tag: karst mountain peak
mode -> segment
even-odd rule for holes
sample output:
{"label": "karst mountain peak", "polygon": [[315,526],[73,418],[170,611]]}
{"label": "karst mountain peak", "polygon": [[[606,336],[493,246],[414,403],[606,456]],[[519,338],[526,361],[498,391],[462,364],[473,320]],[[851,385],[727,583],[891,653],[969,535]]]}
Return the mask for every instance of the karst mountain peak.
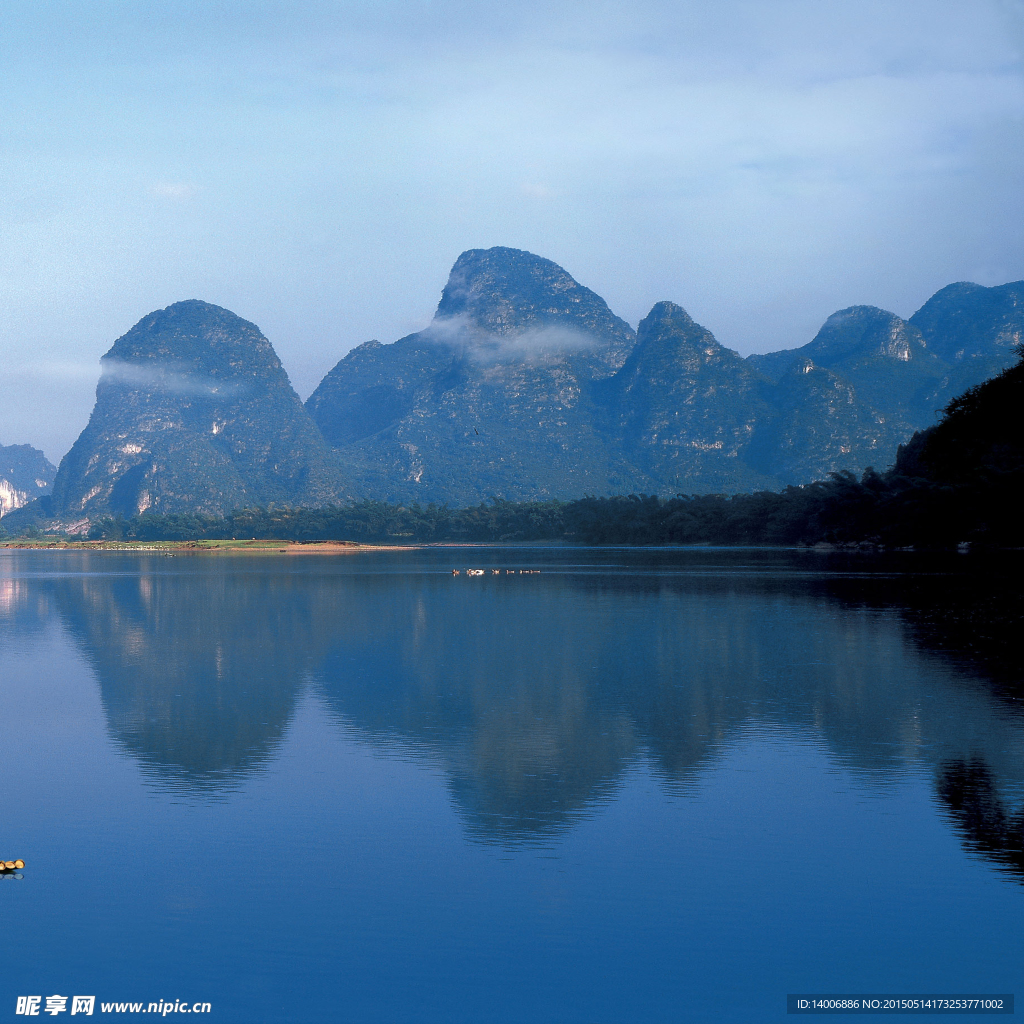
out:
{"label": "karst mountain peak", "polygon": [[435,315],[435,321],[464,319],[477,329],[501,336],[549,326],[560,326],[593,331],[608,342],[620,334],[627,349],[635,336],[630,326],[613,314],[602,298],[576,281],[568,272],[552,261],[522,250],[503,247],[463,251],[452,267]]}
{"label": "karst mountain peak", "polygon": [[[222,377],[285,375],[281,363],[269,342],[255,325],[224,308],[198,299],[177,302],[146,315],[127,333],[118,339],[102,359],[106,368],[121,363],[160,364],[186,372]],[[116,376],[116,368],[110,374]]]}
{"label": "karst mountain peak", "polygon": [[321,504],[338,499],[344,491],[336,461],[293,390],[272,345],[254,325],[222,307],[191,299],[148,314],[120,338],[103,357],[96,404],[87,427],[62,461],[53,487],[52,510],[65,520],[86,520],[103,515],[133,515],[148,511],[222,514],[238,507],[266,503]]}

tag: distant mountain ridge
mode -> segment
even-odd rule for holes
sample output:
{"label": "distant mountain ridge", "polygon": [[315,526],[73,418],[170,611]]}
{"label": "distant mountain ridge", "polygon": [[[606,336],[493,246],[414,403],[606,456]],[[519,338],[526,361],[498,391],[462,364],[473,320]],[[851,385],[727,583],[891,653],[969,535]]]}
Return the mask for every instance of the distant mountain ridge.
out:
{"label": "distant mountain ridge", "polygon": [[0,518],[48,493],[52,485],[56,470],[42,452],[28,445],[0,445]]}

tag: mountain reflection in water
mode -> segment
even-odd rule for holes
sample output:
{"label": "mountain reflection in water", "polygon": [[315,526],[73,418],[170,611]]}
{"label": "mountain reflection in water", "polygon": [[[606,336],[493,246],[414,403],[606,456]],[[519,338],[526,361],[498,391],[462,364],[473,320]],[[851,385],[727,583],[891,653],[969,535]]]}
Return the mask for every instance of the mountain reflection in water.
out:
{"label": "mountain reflection in water", "polygon": [[[326,640],[324,613],[314,605],[315,595],[286,574],[187,573],[179,575],[155,571],[152,558],[139,565],[137,573],[65,576],[53,581],[55,597],[66,626],[95,669],[111,734],[126,751],[138,757],[148,771],[172,785],[209,792],[233,787],[244,774],[263,765],[277,747],[287,727],[302,680],[317,656],[316,642]],[[91,571],[105,567],[92,561]]]}
{"label": "mountain reflection in water", "polygon": [[111,736],[161,784],[205,795],[225,794],[274,756],[303,692],[319,697],[342,728],[389,753],[422,758],[441,766],[471,838],[510,846],[548,841],[608,800],[636,762],[648,762],[668,788],[685,790],[698,782],[701,771],[752,726],[819,741],[842,763],[882,787],[910,768],[934,773],[937,793],[965,844],[1023,876],[1020,805],[1024,784],[1024,724],[1010,670],[987,671],[974,629],[962,643],[948,623],[958,593],[974,608],[971,585],[993,594],[993,573],[974,578],[957,564],[904,559],[898,566],[786,552],[511,550],[484,549],[470,556],[481,567],[527,564],[545,569],[541,575],[453,578],[447,570],[467,560],[466,552],[438,550],[353,556],[244,559],[19,553],[0,612],[26,636],[54,607],[94,668]]}

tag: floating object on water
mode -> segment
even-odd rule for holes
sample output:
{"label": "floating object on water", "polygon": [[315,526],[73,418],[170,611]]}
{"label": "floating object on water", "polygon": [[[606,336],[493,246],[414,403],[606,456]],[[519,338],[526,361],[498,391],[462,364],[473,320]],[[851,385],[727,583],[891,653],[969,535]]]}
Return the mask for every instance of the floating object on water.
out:
{"label": "floating object on water", "polygon": [[[537,569],[529,569],[525,570],[521,569],[504,569],[505,575],[526,574],[538,574],[543,570]],[[467,576],[486,576],[487,570],[483,569],[466,569],[464,571]],[[491,575],[500,575],[503,570],[499,569],[490,569]],[[459,576],[461,571],[457,569],[453,569],[450,573],[454,576]]]}
{"label": "floating object on water", "polygon": [[23,860],[16,860],[0,861],[0,870],[10,871],[23,869],[25,865]]}

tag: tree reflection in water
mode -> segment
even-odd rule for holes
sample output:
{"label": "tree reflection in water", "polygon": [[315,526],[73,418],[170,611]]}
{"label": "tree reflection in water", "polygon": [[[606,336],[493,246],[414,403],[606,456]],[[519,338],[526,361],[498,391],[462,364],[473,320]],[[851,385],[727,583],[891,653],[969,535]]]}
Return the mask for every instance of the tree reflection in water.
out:
{"label": "tree reflection in water", "polygon": [[1015,814],[1007,810],[995,784],[990,768],[982,759],[976,758],[969,761],[961,760],[950,762],[942,766],[937,779],[937,792],[946,805],[956,829],[967,846],[1011,872],[1024,882],[1024,806]]}

